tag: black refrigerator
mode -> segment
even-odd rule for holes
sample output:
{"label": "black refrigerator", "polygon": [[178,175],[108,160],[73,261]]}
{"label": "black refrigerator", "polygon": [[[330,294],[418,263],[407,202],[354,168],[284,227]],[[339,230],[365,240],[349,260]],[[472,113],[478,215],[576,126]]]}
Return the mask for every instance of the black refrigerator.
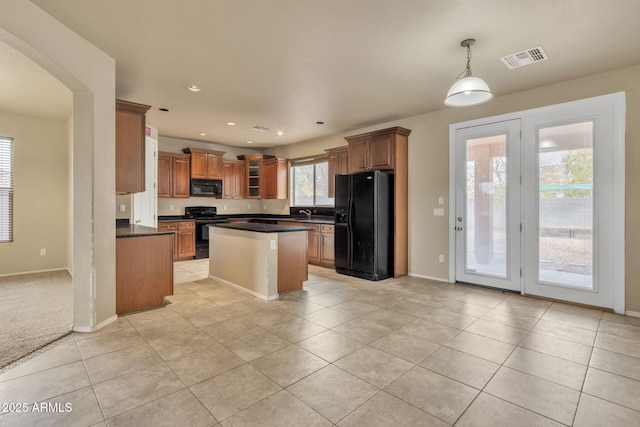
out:
{"label": "black refrigerator", "polygon": [[393,276],[393,174],[377,171],[335,176],[335,262],[336,272],[371,280],[380,280]]}

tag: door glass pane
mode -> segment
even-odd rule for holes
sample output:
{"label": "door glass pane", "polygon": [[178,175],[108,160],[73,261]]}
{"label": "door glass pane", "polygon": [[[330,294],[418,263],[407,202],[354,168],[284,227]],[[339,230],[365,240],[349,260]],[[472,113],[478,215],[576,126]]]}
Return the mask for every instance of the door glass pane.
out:
{"label": "door glass pane", "polygon": [[539,224],[538,278],[542,282],[592,290],[593,258],[593,121],[543,128],[538,130]]}
{"label": "door glass pane", "polygon": [[491,275],[505,278],[507,274],[507,252],[506,204],[507,191],[506,135],[493,136],[467,140],[466,151],[467,160],[466,213],[466,271],[470,273]]}

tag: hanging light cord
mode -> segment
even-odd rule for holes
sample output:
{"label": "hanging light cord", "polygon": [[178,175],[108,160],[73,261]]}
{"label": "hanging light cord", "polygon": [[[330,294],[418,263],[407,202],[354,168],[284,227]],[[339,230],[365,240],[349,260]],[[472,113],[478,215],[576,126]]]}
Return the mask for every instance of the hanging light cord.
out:
{"label": "hanging light cord", "polygon": [[471,50],[469,45],[466,46],[467,50],[467,59],[466,68],[456,77],[456,81],[467,77],[471,77],[472,73],[470,65],[471,55]]}

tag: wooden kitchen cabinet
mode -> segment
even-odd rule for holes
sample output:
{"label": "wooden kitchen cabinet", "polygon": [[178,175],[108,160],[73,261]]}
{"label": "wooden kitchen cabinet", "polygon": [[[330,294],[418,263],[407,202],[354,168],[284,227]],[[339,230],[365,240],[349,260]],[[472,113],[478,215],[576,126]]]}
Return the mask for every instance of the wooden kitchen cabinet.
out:
{"label": "wooden kitchen cabinet", "polygon": [[333,224],[320,224],[304,222],[288,221],[278,221],[278,225],[286,225],[310,227],[314,229],[308,231],[308,263],[322,266],[330,268],[334,268],[335,264],[334,265],[335,227]]}
{"label": "wooden kitchen cabinet", "polygon": [[[321,228],[318,226],[313,226],[314,230],[312,231],[308,231],[308,263],[319,265],[321,260],[321,235],[319,229]],[[309,224],[299,223],[295,225],[309,226]]]}
{"label": "wooden kitchen cabinet", "polygon": [[195,221],[164,221],[158,223],[158,229],[163,230],[169,230],[174,232],[173,257],[174,261],[190,259],[194,258],[196,253],[195,246]]}
{"label": "wooden kitchen cabinet", "polygon": [[178,239],[178,259],[189,259],[195,257],[196,253],[195,244],[196,239],[195,232],[195,221],[182,221],[178,223],[178,231],[177,235]]}
{"label": "wooden kitchen cabinet", "polygon": [[320,260],[320,264],[329,267],[333,268],[335,265],[334,261],[335,261],[334,251],[335,245],[335,225],[326,225],[322,224],[321,227],[321,240],[320,245],[321,249]]}
{"label": "wooden kitchen cabinet", "polygon": [[223,191],[222,198],[229,199],[240,199],[244,198],[245,184],[245,162],[241,161],[229,161],[225,160],[223,163]]}
{"label": "wooden kitchen cabinet", "polygon": [[[237,156],[238,160],[245,161],[245,188],[244,197],[250,199],[257,199],[261,198],[261,189],[263,185],[262,181],[263,179],[263,159],[265,156],[261,154],[245,154]],[[275,156],[267,156],[271,158]]]}
{"label": "wooden kitchen cabinet", "polygon": [[190,147],[186,147],[183,152],[191,155],[191,178],[200,179],[223,179],[223,158],[224,152],[212,150]]}
{"label": "wooden kitchen cabinet", "polygon": [[116,194],[136,193],[145,191],[145,130],[146,120],[145,115],[150,106],[116,99]]}
{"label": "wooden kitchen cabinet", "polygon": [[411,131],[401,127],[393,127],[363,134],[346,137],[348,144],[348,155],[349,173],[355,173],[370,170],[384,170],[393,171],[394,179],[394,277],[400,277],[408,274],[408,137]]}
{"label": "wooden kitchen cabinet", "polygon": [[173,260],[171,256],[172,252],[173,240],[170,234],[133,237],[116,238],[116,314],[123,314],[163,306],[166,296],[173,295]]}
{"label": "wooden kitchen cabinet", "polygon": [[288,161],[284,159],[276,158],[263,160],[264,174],[264,185],[262,197],[266,199],[287,199],[288,195]]}
{"label": "wooden kitchen cabinet", "polygon": [[251,199],[286,199],[288,196],[288,160],[276,158],[272,155],[254,154],[244,154],[236,157],[245,162],[245,188],[244,197]]}
{"label": "wooden kitchen cabinet", "polygon": [[190,198],[190,156],[178,153],[158,152],[158,167],[157,171],[158,177],[157,190],[159,198]]}
{"label": "wooden kitchen cabinet", "polygon": [[328,157],[328,197],[332,198],[335,197],[335,175],[342,174],[349,174],[348,154],[349,146],[344,146],[325,150]]}
{"label": "wooden kitchen cabinet", "polygon": [[354,173],[372,170],[395,170],[396,166],[396,158],[398,150],[403,151],[405,150],[406,141],[410,131],[400,127],[386,129],[353,136],[344,138],[348,141],[348,166],[349,173]]}

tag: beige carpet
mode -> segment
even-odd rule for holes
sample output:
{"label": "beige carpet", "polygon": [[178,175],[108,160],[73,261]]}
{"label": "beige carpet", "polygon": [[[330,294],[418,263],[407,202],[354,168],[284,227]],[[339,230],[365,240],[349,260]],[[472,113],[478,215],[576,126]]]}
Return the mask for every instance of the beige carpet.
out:
{"label": "beige carpet", "polygon": [[70,275],[65,271],[59,271],[6,277],[0,277],[0,368],[10,364],[17,360],[22,358],[69,333],[73,320],[72,293],[72,283]]}

